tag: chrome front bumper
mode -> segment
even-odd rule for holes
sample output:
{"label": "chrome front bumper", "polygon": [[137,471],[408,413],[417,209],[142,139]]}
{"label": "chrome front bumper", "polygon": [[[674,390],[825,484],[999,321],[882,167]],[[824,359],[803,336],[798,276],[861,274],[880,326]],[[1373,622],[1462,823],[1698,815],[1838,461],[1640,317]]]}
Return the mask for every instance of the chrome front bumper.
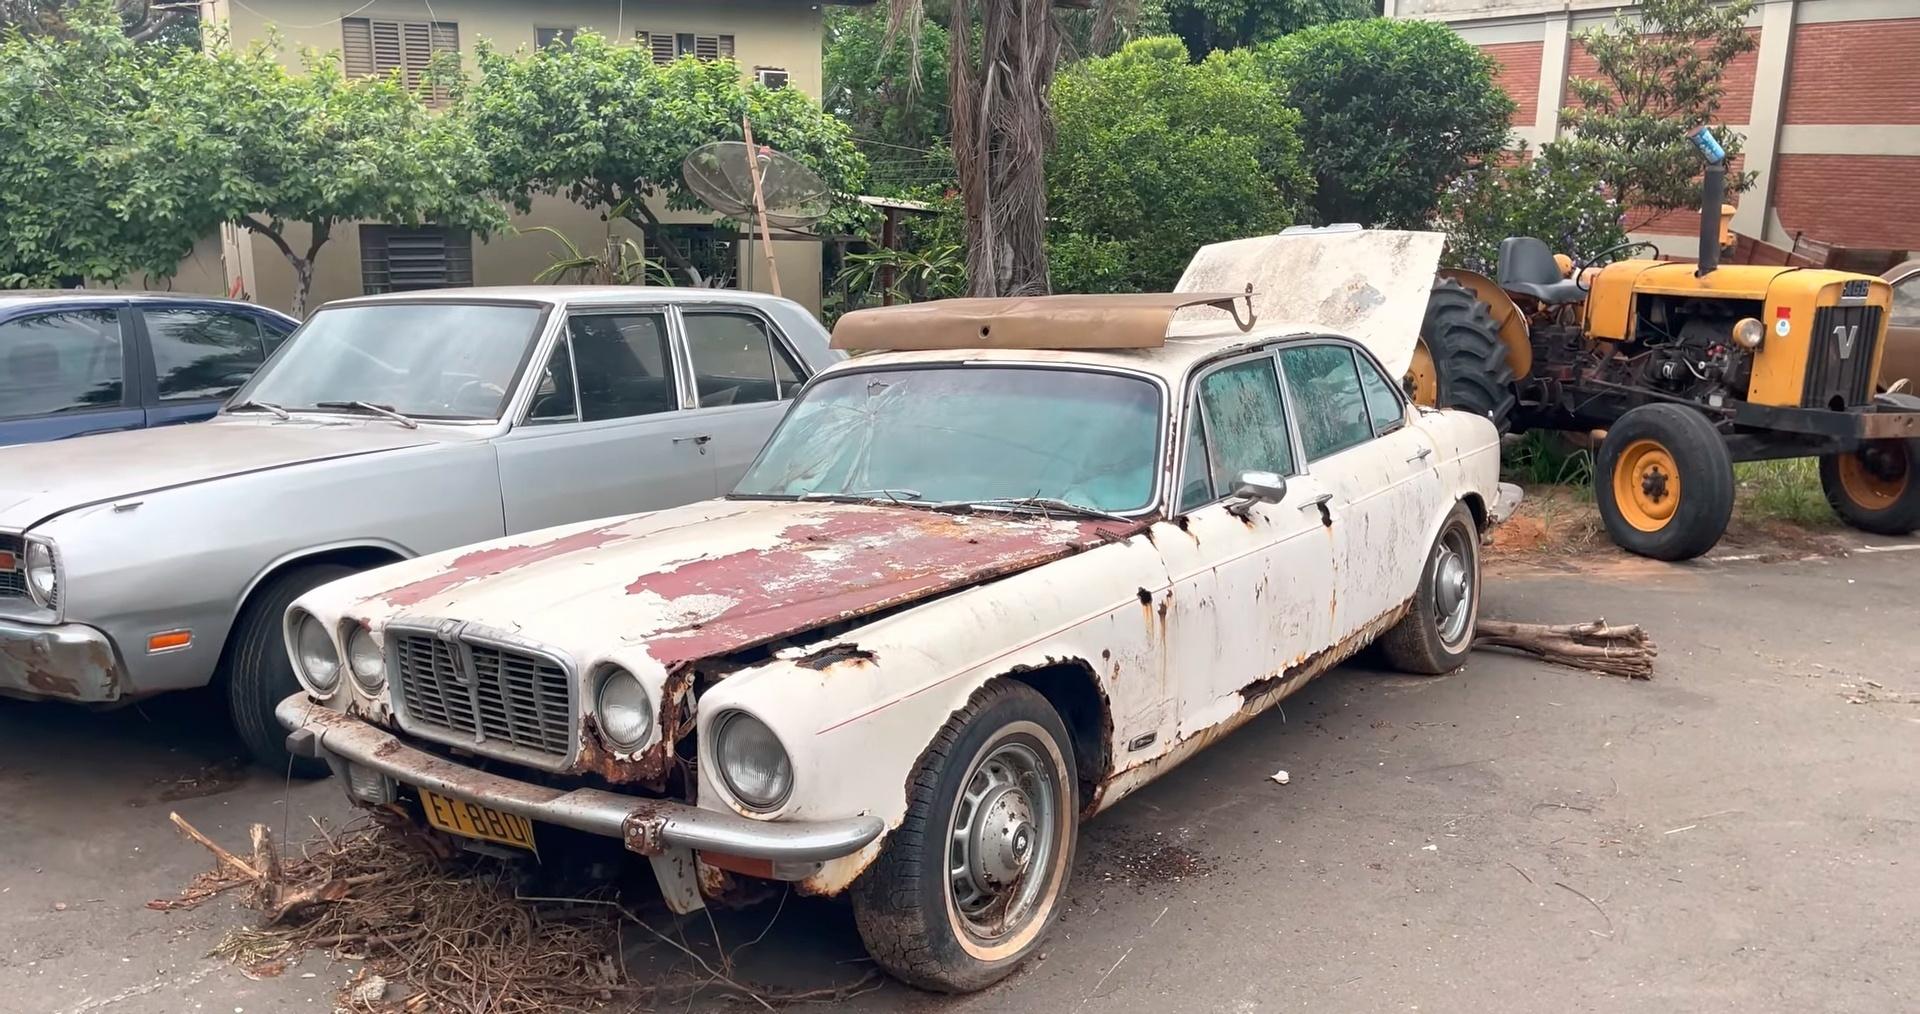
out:
{"label": "chrome front bumper", "polygon": [[[801,879],[816,864],[856,853],[880,836],[885,826],[879,818],[865,815],[828,821],[763,821],[668,800],[660,800],[589,788],[559,789],[485,772],[421,751],[373,725],[311,701],[304,692],[286,697],[276,708],[276,718],[291,731],[286,745],[293,754],[352,765],[418,788],[479,803],[537,821],[622,840],[628,850],[654,857],[679,848],[771,862],[780,879]],[[780,875],[783,865],[799,875]]]}
{"label": "chrome front bumper", "polygon": [[122,690],[122,670],[111,639],[98,629],[81,624],[42,625],[0,619],[0,696],[42,700],[62,700],[86,703],[104,703],[118,700]]}

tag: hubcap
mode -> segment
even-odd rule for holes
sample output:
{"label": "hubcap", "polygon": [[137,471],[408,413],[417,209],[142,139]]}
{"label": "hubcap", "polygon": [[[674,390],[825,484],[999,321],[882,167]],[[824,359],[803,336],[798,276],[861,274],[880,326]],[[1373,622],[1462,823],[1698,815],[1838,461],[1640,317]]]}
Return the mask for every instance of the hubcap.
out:
{"label": "hubcap", "polygon": [[949,839],[949,891],[963,923],[974,936],[990,941],[1018,930],[1046,887],[1044,872],[1054,857],[1059,801],[1058,790],[1036,750],[1023,743],[1003,743],[984,757],[972,772],[956,804]]}
{"label": "hubcap", "polygon": [[1859,506],[1871,510],[1885,510],[1895,505],[1905,493],[1910,478],[1904,450],[1897,441],[1873,442],[1857,452],[1840,456],[1838,460],[1838,478],[1845,494]]}
{"label": "hubcap", "polygon": [[1645,439],[1635,441],[1622,450],[1615,464],[1611,479],[1614,502],[1622,518],[1632,527],[1645,532],[1656,532],[1665,527],[1677,511],[1682,493],[1682,485],[1675,460],[1670,452],[1657,441]]}
{"label": "hubcap", "polygon": [[1472,547],[1465,541],[1468,537],[1456,527],[1444,533],[1436,550],[1437,554],[1431,577],[1431,595],[1434,605],[1435,623],[1443,642],[1450,646],[1457,645],[1467,633],[1472,613]]}

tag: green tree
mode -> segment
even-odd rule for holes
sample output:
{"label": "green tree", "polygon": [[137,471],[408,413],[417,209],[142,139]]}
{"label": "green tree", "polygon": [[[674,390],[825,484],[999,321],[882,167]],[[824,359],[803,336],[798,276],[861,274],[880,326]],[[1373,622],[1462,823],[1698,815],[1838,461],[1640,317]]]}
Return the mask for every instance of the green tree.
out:
{"label": "green tree", "polygon": [[0,34],[0,288],[76,284],[84,280],[117,282],[134,273],[170,276],[197,240],[212,232],[223,219],[214,185],[224,165],[225,145],[205,132],[198,120],[173,116],[154,99],[199,76],[201,56],[196,50],[138,45],[123,33],[120,21],[106,0],[91,0],[70,11],[60,33]]}
{"label": "green tree", "polygon": [[1566,151],[1550,144],[1531,160],[1523,149],[1515,151],[1503,164],[1470,168],[1450,185],[1440,205],[1440,219],[1448,235],[1446,263],[1490,274],[1496,268],[1499,241],[1510,236],[1532,236],[1544,240],[1552,250],[1583,260],[1627,240],[1620,215],[1598,178],[1570,163]]}
{"label": "green tree", "polygon": [[1505,145],[1514,104],[1493,80],[1493,61],[1440,22],[1373,19],[1309,27],[1255,50],[1253,61],[1277,82],[1288,103],[1301,113],[1303,138],[1318,188],[1311,211],[1319,223],[1354,222],[1377,226],[1419,228],[1427,226],[1446,184],[1468,167],[1487,161]]}
{"label": "green tree", "polygon": [[[111,12],[131,40],[197,47],[199,43],[199,13],[196,6],[174,0],[162,3],[154,0],[110,0]],[[17,28],[24,34],[72,35],[76,30],[76,25],[86,17],[80,11],[99,5],[96,0],[0,0],[0,29]]]}
{"label": "green tree", "polygon": [[[928,175],[928,152],[945,144],[948,135],[947,32],[935,17],[924,17],[911,38],[889,38],[887,12],[876,7],[834,7],[826,14],[823,65],[824,86],[823,103],[826,110],[847,124],[874,168],[873,177],[902,183],[919,182]],[[914,32],[914,26],[903,25],[901,31]]]}
{"label": "green tree", "polygon": [[224,166],[208,182],[227,219],[268,240],[290,262],[296,277],[294,312],[306,314],[316,259],[339,225],[360,220],[411,226],[426,223],[487,233],[505,226],[505,211],[484,195],[484,165],[465,123],[459,116],[434,115],[398,76],[347,78],[336,55],[309,56],[305,74],[288,71],[269,46],[259,45],[239,53],[223,47],[201,58],[200,73],[182,76],[155,104],[169,118],[197,123],[226,146]]}
{"label": "green tree", "polygon": [[[1580,42],[1595,60],[1598,78],[1571,78],[1568,86],[1580,104],[1562,111],[1572,136],[1558,142],[1571,161],[1601,179],[1617,204],[1641,224],[1671,209],[1698,206],[1702,159],[1686,135],[1694,127],[1716,123],[1725,91],[1725,69],[1733,59],[1758,45],[1745,26],[1753,0],[1736,0],[1723,6],[1712,0],[1641,0],[1636,24],[1617,14],[1611,26],[1582,32]],[[1713,129],[1731,159],[1741,151],[1741,138],[1721,123]],[[1728,191],[1737,193],[1751,186],[1755,173],[1728,174]]]}
{"label": "green tree", "polygon": [[1378,3],[1373,0],[1157,0],[1168,29],[1181,37],[1196,60],[1215,50],[1247,47],[1270,41],[1311,26],[1344,20],[1370,17],[1378,13]]}
{"label": "green tree", "polygon": [[1059,140],[1047,168],[1049,206],[1055,219],[1048,242],[1055,284],[1069,291],[1139,291],[1170,289],[1195,250],[1207,243],[1277,230],[1293,222],[1312,190],[1298,131],[1300,119],[1270,82],[1251,72],[1249,62],[1218,54],[1193,64],[1180,38],[1164,37],[1133,41],[1112,56],[1086,60],[1068,68],[1053,85],[1053,104]]}
{"label": "green tree", "polygon": [[684,184],[680,166],[690,152],[709,141],[742,139],[742,118],[751,116],[756,142],[792,156],[822,176],[839,198],[822,229],[842,230],[864,215],[852,197],[863,179],[865,163],[845,126],[796,89],[747,85],[735,63],[684,58],[658,67],[644,47],[616,46],[594,33],[581,32],[570,47],[551,47],[519,58],[482,45],[479,52],[480,76],[462,96],[461,114],[479,143],[493,192],[525,211],[535,194],[562,194],[576,203],[623,216],[652,238],[673,270],[691,273],[693,263],[664,234],[648,200],[663,195],[669,208],[693,209],[701,206]]}

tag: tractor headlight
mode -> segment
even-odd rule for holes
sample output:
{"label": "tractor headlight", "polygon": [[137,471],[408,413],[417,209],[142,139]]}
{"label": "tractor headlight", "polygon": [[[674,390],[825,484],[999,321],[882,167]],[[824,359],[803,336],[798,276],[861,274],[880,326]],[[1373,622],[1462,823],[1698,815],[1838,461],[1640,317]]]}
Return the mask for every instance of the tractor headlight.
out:
{"label": "tractor headlight", "polygon": [[1747,350],[1756,350],[1764,343],[1766,328],[1758,319],[1749,317],[1739,320],[1732,329],[1731,336],[1734,343]]}
{"label": "tractor headlight", "polygon": [[771,811],[783,803],[792,789],[793,778],[791,759],[773,731],[758,719],[738,710],[724,713],[713,724],[715,735],[714,754],[720,774],[730,792],[747,808],[759,811]]}
{"label": "tractor headlight", "polygon": [[623,749],[637,748],[645,742],[651,730],[653,719],[652,707],[645,687],[635,675],[625,669],[611,668],[601,680],[596,697],[595,712],[601,731],[612,744]]}
{"label": "tractor headlight", "polygon": [[310,688],[322,695],[329,694],[337,687],[341,668],[340,658],[332,638],[324,624],[311,614],[298,610],[293,617],[293,659],[300,675]]}
{"label": "tractor headlight", "polygon": [[350,629],[346,640],[348,665],[357,685],[369,694],[377,694],[385,684],[385,657],[368,627],[356,623]]}
{"label": "tractor headlight", "polygon": [[40,541],[30,540],[26,543],[25,562],[25,577],[29,592],[34,601],[43,608],[53,609],[58,607],[59,588],[57,558],[51,544]]}

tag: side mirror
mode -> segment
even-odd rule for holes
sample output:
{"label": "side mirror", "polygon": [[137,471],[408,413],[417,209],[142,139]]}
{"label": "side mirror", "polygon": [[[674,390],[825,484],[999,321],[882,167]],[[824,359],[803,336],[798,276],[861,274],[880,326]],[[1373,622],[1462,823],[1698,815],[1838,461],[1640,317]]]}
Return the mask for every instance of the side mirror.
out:
{"label": "side mirror", "polygon": [[1246,470],[1239,473],[1235,481],[1233,495],[1239,502],[1229,505],[1229,510],[1238,516],[1245,517],[1252,506],[1257,503],[1276,504],[1284,500],[1287,490],[1286,478],[1278,474],[1267,471]]}

